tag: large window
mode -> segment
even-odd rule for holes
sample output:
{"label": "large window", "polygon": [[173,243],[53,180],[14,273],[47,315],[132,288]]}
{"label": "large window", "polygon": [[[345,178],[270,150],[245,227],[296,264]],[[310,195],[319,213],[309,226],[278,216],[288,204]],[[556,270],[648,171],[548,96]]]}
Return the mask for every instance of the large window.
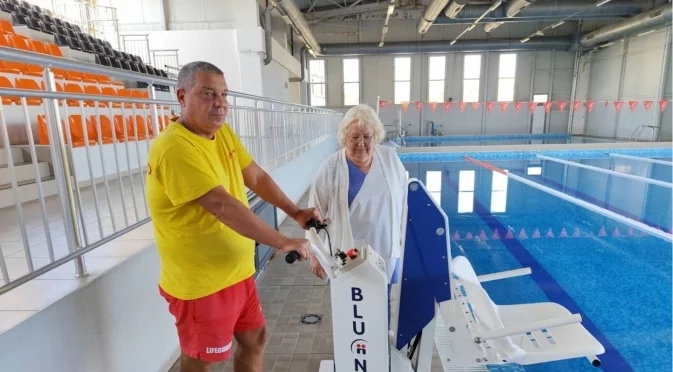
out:
{"label": "large window", "polygon": [[411,77],[411,57],[398,57],[394,59],[394,100],[396,104],[410,101]]}
{"label": "large window", "polygon": [[464,56],[464,61],[463,92],[463,102],[479,102],[480,89],[481,55],[477,54],[468,54]]}
{"label": "large window", "polygon": [[474,206],[475,173],[475,170],[461,170],[459,174],[458,207],[458,213],[472,213]]}
{"label": "large window", "polygon": [[503,102],[507,102],[514,101],[515,78],[516,70],[516,53],[500,54],[499,68],[498,91],[498,101]]}
{"label": "large window", "polygon": [[444,102],[445,70],[445,56],[431,56],[429,59],[429,71],[428,75],[429,79],[428,92],[428,102]]}
{"label": "large window", "polygon": [[360,104],[360,86],[359,79],[360,75],[359,70],[359,59],[343,59],[343,79],[344,83],[343,87],[344,97],[344,106],[352,106]]}
{"label": "large window", "polygon": [[312,106],[326,106],[326,97],[325,60],[309,60],[309,89],[310,93],[309,102]]}
{"label": "large window", "polygon": [[491,210],[492,213],[501,213],[506,212],[507,192],[508,181],[508,177],[504,174],[497,172],[492,172],[492,177]]}
{"label": "large window", "polygon": [[431,196],[437,203],[441,205],[441,171],[426,171],[426,187]]}

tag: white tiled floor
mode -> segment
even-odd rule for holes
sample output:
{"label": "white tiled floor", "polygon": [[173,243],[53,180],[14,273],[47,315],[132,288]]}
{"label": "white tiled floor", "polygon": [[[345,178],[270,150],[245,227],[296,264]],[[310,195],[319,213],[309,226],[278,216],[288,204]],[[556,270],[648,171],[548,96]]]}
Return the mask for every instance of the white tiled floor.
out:
{"label": "white tiled floor", "polygon": [[[70,261],[17,288],[0,295],[0,335],[37,312],[99,276],[119,263],[143,249],[153,245],[152,223],[146,223],[84,255],[85,264],[89,276],[76,279],[74,262]],[[97,184],[98,202],[98,213],[97,213],[90,185],[80,188],[83,218],[89,244],[99,241],[101,234],[97,218],[100,214],[103,236],[108,236],[127,227],[127,218],[129,225],[147,218],[147,211],[145,207],[140,175],[135,175],[133,179],[136,204],[134,204],[128,177],[123,180],[124,193],[123,204],[118,181],[109,181],[113,217],[111,217],[104,183]],[[11,281],[29,273],[26,257],[26,247],[15,207],[0,209],[0,251],[3,256]],[[47,234],[44,226],[40,203],[35,201],[22,204],[25,232],[34,270],[50,263]],[[58,196],[45,199],[50,238],[55,260],[69,254],[61,210],[61,205]],[[122,207],[125,202],[127,214],[125,218]],[[0,274],[0,287],[6,283]]]}

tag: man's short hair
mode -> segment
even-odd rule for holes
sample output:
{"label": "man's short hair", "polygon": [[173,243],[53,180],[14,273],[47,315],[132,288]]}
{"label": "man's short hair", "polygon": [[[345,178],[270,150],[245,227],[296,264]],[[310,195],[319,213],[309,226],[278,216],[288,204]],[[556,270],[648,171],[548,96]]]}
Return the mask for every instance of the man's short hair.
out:
{"label": "man's short hair", "polygon": [[177,81],[179,89],[187,89],[193,86],[194,82],[194,75],[198,72],[206,72],[215,73],[220,75],[224,75],[223,71],[216,66],[210,63],[203,61],[195,61],[187,64],[182,67],[179,72]]}

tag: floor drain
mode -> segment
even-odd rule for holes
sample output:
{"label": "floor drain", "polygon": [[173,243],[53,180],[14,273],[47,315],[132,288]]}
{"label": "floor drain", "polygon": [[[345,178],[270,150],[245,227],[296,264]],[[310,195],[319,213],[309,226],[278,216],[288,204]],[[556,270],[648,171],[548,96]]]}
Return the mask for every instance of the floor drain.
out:
{"label": "floor drain", "polygon": [[302,316],[301,321],[302,324],[317,324],[321,322],[321,316],[316,314],[306,314]]}

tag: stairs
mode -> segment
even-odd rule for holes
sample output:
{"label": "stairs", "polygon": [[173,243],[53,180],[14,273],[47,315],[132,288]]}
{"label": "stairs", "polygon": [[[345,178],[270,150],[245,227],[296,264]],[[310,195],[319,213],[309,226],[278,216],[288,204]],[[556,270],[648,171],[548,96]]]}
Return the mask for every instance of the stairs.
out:
{"label": "stairs", "polygon": [[[12,155],[14,166],[14,172],[18,187],[18,193],[22,203],[38,199],[38,192],[36,180],[37,175],[27,150],[20,147],[11,147],[10,150]],[[12,179],[6,149],[0,147],[0,208],[4,208],[14,206],[16,202],[12,188]],[[38,162],[39,173],[45,198],[57,194],[57,184],[48,162]]]}

